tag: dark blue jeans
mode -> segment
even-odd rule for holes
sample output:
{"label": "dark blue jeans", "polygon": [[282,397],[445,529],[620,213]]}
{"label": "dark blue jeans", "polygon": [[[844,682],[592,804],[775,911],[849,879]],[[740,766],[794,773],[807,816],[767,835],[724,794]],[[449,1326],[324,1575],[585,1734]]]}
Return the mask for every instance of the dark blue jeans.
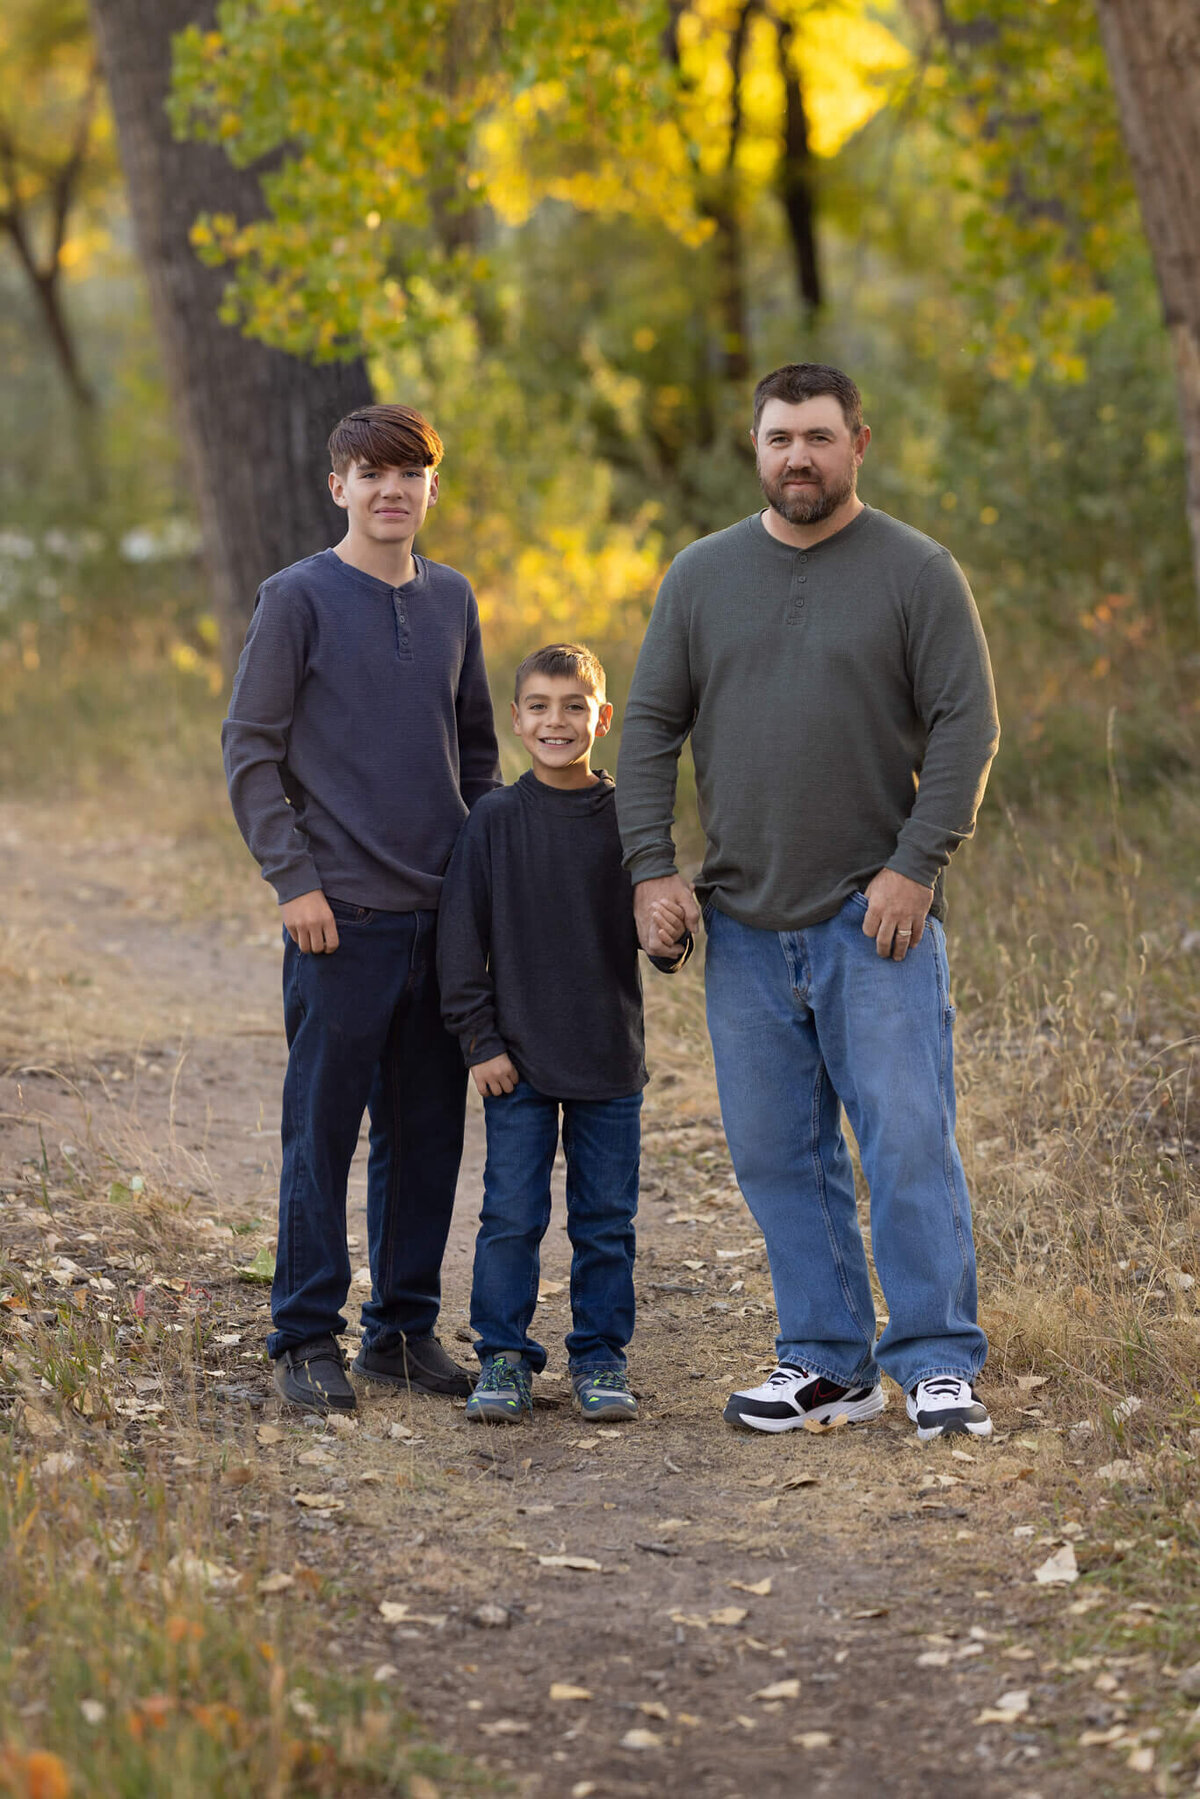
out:
{"label": "dark blue jeans", "polygon": [[440,1272],[452,1212],[463,1141],[466,1077],[459,1046],[442,1024],[435,966],[435,912],[387,913],[332,900],[340,946],[330,955],[303,954],[287,938],[282,978],[289,1056],[283,1098],[280,1211],[269,1352],[273,1358],[314,1337],[342,1332],[351,1271],[346,1235],[346,1183],[365,1110],[370,1114],[367,1214],[372,1293],[362,1312],[365,1344],[383,1350],[398,1346],[402,1334],[419,1338],[432,1332],[440,1305]]}
{"label": "dark blue jeans", "polygon": [[565,1340],[571,1369],[625,1366],[624,1348],[633,1334],[635,1311],[633,1271],[639,1174],[641,1092],[606,1101],[556,1101],[522,1080],[512,1094],[485,1098],[487,1146],[483,1204],[474,1260],[471,1317],[479,1360],[502,1351],[523,1357],[534,1373],[545,1368],[546,1350],[529,1336],[539,1288],[539,1249],[551,1218],[550,1178],[558,1141],[560,1105],[566,1169],[567,1227],[573,1251],[570,1287],[573,1328]]}

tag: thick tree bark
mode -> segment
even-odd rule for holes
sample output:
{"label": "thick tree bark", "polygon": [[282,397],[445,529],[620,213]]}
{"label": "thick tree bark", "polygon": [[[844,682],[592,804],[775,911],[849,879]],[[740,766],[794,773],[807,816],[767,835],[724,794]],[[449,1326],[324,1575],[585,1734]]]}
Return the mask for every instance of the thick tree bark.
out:
{"label": "thick tree bark", "polygon": [[1144,224],[1155,264],[1167,328],[1173,345],[1188,472],[1187,500],[1198,603],[1200,599],[1200,17],[1194,0],[1096,0],[1102,36],[1139,195]]}
{"label": "thick tree bark", "polygon": [[200,264],[189,244],[189,231],[201,209],[230,213],[244,220],[262,213],[260,182],[251,172],[236,170],[219,147],[175,141],[163,106],[169,92],[172,36],[192,22],[211,27],[215,20],[215,0],[90,0],[109,88],[139,251],[147,276],[152,308],[191,469],[226,666],[235,664],[258,585],[268,574],[323,547],[342,534],[343,520],[327,497],[325,439],[337,418],[372,398],[363,361],[314,366],[245,337],[217,317],[225,276]]}

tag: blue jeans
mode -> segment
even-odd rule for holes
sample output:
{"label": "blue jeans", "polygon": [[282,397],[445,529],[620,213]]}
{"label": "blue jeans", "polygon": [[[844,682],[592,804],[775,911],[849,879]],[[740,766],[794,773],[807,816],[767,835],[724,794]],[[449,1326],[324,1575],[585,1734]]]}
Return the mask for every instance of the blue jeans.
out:
{"label": "blue jeans", "polygon": [[435,912],[386,913],[331,899],[340,943],[333,954],[302,954],[287,937],[282,981],[289,1060],[284,1083],[279,1227],[268,1351],[274,1358],[314,1337],[342,1332],[351,1271],[346,1235],[346,1186],[364,1112],[370,1113],[367,1218],[372,1293],[362,1312],[365,1344],[383,1351],[432,1332],[440,1306],[440,1273],[454,1200],[463,1139],[467,1079],[458,1044],[442,1025],[435,966]]}
{"label": "blue jeans", "polygon": [[[880,958],[862,929],[867,900],[855,893],[832,918],[802,930],[779,932],[751,927],[707,907],[707,1007],[723,1121],[739,1185],[766,1241],[779,1320],[777,1356],[844,1386],[875,1383],[878,1365],[908,1392],[921,1379],[944,1373],[972,1380],[986,1359],[987,1341],[976,1320],[977,1290],[969,1198],[955,1139],[951,1004],[943,929],[934,919],[903,961]],[[843,1105],[856,1138],[870,1194],[873,1256],[890,1315],[879,1344],[849,1155],[840,1124]]]}
{"label": "blue jeans", "polygon": [[[572,1329],[565,1341],[571,1369],[625,1366],[624,1349],[633,1333],[635,1312],[633,1270],[639,1181],[641,1092],[605,1101],[562,1100],[562,1137],[566,1163],[567,1228],[573,1251],[570,1286]],[[470,1317],[480,1360],[499,1352],[522,1357],[533,1373],[545,1368],[546,1350],[529,1336],[539,1290],[539,1249],[551,1218],[550,1178],[558,1140],[560,1103],[522,1080],[511,1094],[485,1098],[487,1145],[483,1203],[474,1261]]]}

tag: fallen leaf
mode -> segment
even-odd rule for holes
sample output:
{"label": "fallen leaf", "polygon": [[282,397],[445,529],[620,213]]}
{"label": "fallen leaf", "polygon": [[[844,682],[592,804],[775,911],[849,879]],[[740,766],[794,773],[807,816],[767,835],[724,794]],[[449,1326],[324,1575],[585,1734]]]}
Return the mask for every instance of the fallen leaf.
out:
{"label": "fallen leaf", "polygon": [[806,1431],[816,1434],[824,1433],[845,1426],[848,1422],[846,1414],[842,1414],[825,1423],[812,1418],[806,1418],[803,1423],[802,1428]]}
{"label": "fallen leaf", "polygon": [[20,1416],[20,1427],[25,1434],[34,1438],[45,1438],[59,1435],[61,1430],[58,1421],[45,1412],[26,1404],[22,1409]]}
{"label": "fallen leaf", "polygon": [[710,1613],[709,1622],[715,1625],[729,1627],[741,1624],[748,1615],[746,1608],[735,1606],[727,1606]]}
{"label": "fallen leaf", "polygon": [[1127,1760],[1127,1765],[1131,1770],[1141,1773],[1149,1773],[1153,1771],[1154,1763],[1154,1749],[1147,1745],[1133,1748]]}
{"label": "fallen leaf", "polygon": [[1070,1584],[1079,1578],[1079,1570],[1073,1544],[1067,1543],[1057,1550],[1035,1570],[1034,1579],[1037,1584]]}
{"label": "fallen leaf", "polygon": [[994,1706],[986,1708],[978,1714],[974,1721],[978,1725],[994,1723],[1008,1724],[1025,1715],[1030,1708],[1030,1692],[1026,1689],[1010,1689],[1000,1695]]}
{"label": "fallen leaf", "polygon": [[540,1566],[561,1568],[585,1572],[604,1572],[602,1564],[592,1558],[570,1555],[539,1555],[537,1559]]}
{"label": "fallen leaf", "polygon": [[391,1439],[405,1441],[417,1441],[412,1430],[408,1426],[394,1421],[389,1427],[388,1434]]}
{"label": "fallen leaf", "polygon": [[804,1472],[794,1474],[784,1479],[781,1483],[782,1488],[786,1490],[796,1489],[812,1485],[819,1484],[819,1476],[813,1473]]}
{"label": "fallen leaf", "polygon": [[736,1580],[730,1581],[728,1584],[731,1590],[741,1591],[754,1596],[761,1597],[769,1596],[772,1591],[772,1581],[770,1577],[766,1577],[756,1583],[747,1583]]}
{"label": "fallen leaf", "polygon": [[33,1468],[36,1476],[54,1479],[67,1474],[77,1466],[77,1457],[70,1451],[51,1453]]}
{"label": "fallen leaf", "polygon": [[708,1629],[708,1618],[695,1614],[690,1614],[679,1611],[669,1613],[670,1621],[681,1626],[702,1629]]}
{"label": "fallen leaf", "polygon": [[1036,1659],[1036,1653],[1033,1649],[1019,1645],[1014,1645],[1001,1650],[1001,1657],[1017,1661],[1027,1661]]}
{"label": "fallen leaf", "polygon": [[368,1469],[360,1472],[356,1477],[361,1484],[379,1484],[385,1480],[385,1476],[380,1470]]}
{"label": "fallen leaf", "polygon": [[801,1733],[791,1738],[792,1744],[808,1750],[815,1750],[827,1748],[832,1746],[834,1739],[830,1733],[818,1730],[814,1730]]}
{"label": "fallen leaf", "polygon": [[638,1704],[637,1709],[645,1715],[664,1721],[669,1720],[670,1714],[665,1704],[660,1701],[645,1701]]}
{"label": "fallen leaf", "polygon": [[336,1458],[323,1448],[316,1447],[302,1453],[298,1458],[299,1465],[307,1466],[336,1466]]}
{"label": "fallen leaf", "polygon": [[1098,1467],[1095,1472],[1098,1479],[1109,1480],[1125,1480],[1135,1478],[1141,1475],[1142,1469],[1136,1462],[1126,1459],[1118,1459]]}
{"label": "fallen leaf", "polygon": [[482,1733],[490,1737],[515,1736],[529,1734],[532,1728],[528,1721],[503,1718],[489,1723],[481,1723],[479,1727]]}
{"label": "fallen leaf", "polygon": [[769,1515],[778,1509],[780,1502],[780,1497],[776,1495],[765,1500],[753,1502],[750,1509],[756,1513],[763,1515]]}
{"label": "fallen leaf", "polygon": [[539,1303],[543,1303],[547,1299],[560,1295],[566,1288],[566,1283],[562,1281],[548,1280],[542,1280],[539,1285],[537,1298]]}
{"label": "fallen leaf", "polygon": [[1130,1396],[1113,1408],[1112,1415],[1114,1423],[1121,1423],[1127,1421],[1142,1405],[1141,1398]]}
{"label": "fallen leaf", "polygon": [[637,1751],[647,1751],[661,1748],[664,1742],[661,1736],[647,1729],[641,1728],[632,1728],[620,1740],[620,1748]]}
{"label": "fallen leaf", "polygon": [[256,1427],[256,1440],[260,1446],[268,1447],[282,1442],[285,1438],[286,1433],[282,1428],[269,1424],[263,1424]]}
{"label": "fallen leaf", "polygon": [[294,1495],[294,1503],[307,1509],[337,1511],[344,1509],[344,1502],[331,1493],[311,1493],[299,1492]]}
{"label": "fallen leaf", "polygon": [[592,1690],[562,1682],[553,1682],[549,1690],[549,1697],[552,1702],[581,1701],[592,1700]]}
{"label": "fallen leaf", "polygon": [[295,1586],[296,1582],[294,1576],[283,1572],[273,1572],[257,1582],[256,1591],[261,1595],[268,1596],[285,1591]]}
{"label": "fallen leaf", "polygon": [[884,1607],[870,1607],[852,1611],[849,1615],[852,1620],[867,1620],[888,1617],[890,1608]]}
{"label": "fallen leaf", "polygon": [[1017,1385],[1020,1390],[1027,1392],[1035,1390],[1049,1383],[1049,1377],[1038,1375],[1024,1375],[1017,1377]]}
{"label": "fallen leaf", "polygon": [[771,1684],[753,1693],[751,1697],[754,1701],[765,1702],[797,1698],[800,1692],[800,1682],[798,1678],[786,1678]]}
{"label": "fallen leaf", "polygon": [[1084,1731],[1077,1740],[1079,1747],[1106,1746],[1116,1742],[1127,1736],[1126,1725],[1118,1725],[1104,1730],[1094,1729]]}
{"label": "fallen leaf", "polygon": [[269,1283],[273,1281],[275,1273],[275,1257],[271,1250],[264,1245],[258,1251],[251,1263],[238,1268],[237,1273],[239,1279],[245,1282],[256,1283]]}
{"label": "fallen leaf", "polygon": [[948,1666],[951,1659],[951,1651],[943,1649],[936,1649],[923,1652],[917,1659],[916,1663],[918,1667],[930,1668],[928,1667],[939,1668]]}
{"label": "fallen leaf", "polygon": [[372,1679],[378,1683],[383,1683],[397,1677],[400,1671],[393,1663],[382,1663],[374,1669]]}
{"label": "fallen leaf", "polygon": [[378,1611],[384,1621],[393,1624],[424,1624],[439,1628],[445,1624],[445,1615],[426,1615],[413,1613],[405,1602],[385,1601],[379,1602]]}
{"label": "fallen leaf", "polygon": [[963,1462],[975,1464],[976,1457],[964,1451],[954,1448],[951,1452],[951,1458]]}

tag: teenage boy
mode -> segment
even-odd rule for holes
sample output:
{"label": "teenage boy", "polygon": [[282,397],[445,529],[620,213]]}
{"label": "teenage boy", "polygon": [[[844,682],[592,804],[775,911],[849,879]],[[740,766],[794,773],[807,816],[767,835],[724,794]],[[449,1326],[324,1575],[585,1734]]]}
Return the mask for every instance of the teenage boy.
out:
{"label": "teenage boy", "polygon": [[[562,1119],[571,1274],[572,1329],[566,1340],[575,1407],[593,1420],[635,1417],[638,1403],[627,1385],[624,1353],[634,1325],[634,1220],[638,1195],[642,1090],[646,1082],[641,996],[629,876],[623,872],[611,777],[591,767],[592,746],[612,724],[604,669],[584,646],[557,643],[528,655],[517,670],[511,719],[533,765],[515,784],[486,797],[472,813],[458,841],[444,884],[438,952],[444,1015],[485,1102],[487,1148],[483,1205],[474,1263],[471,1316],[482,1373],[467,1407],[468,1419],[516,1423],[532,1411],[531,1376],[545,1367],[546,1350],[529,1336],[539,1286],[539,1248],[551,1216],[550,1178]],[[653,960],[667,973],[681,967],[692,947],[679,909],[664,908],[658,920],[663,948]]]}
{"label": "teenage boy", "polygon": [[269,1347],[277,1390],[286,1400],[315,1411],[354,1409],[356,1400],[338,1341],[351,1277],[345,1218],[347,1179],[365,1109],[371,1114],[367,1218],[372,1284],[355,1371],[375,1381],[438,1394],[467,1395],[471,1382],[432,1336],[440,1301],[440,1274],[462,1149],[466,1082],[456,1043],[442,1026],[435,963],[435,926],[444,870],[469,806],[500,784],[497,751],[475,599],[463,575],[414,553],[413,540],[437,494],[442,441],[422,415],[403,405],[373,405],[340,420],[329,439],[332,499],[348,514],[344,540],[268,579],[259,592],[222,737],[236,821],[282,907],[284,1008],[289,1057],[284,1084],[279,1228]]}

